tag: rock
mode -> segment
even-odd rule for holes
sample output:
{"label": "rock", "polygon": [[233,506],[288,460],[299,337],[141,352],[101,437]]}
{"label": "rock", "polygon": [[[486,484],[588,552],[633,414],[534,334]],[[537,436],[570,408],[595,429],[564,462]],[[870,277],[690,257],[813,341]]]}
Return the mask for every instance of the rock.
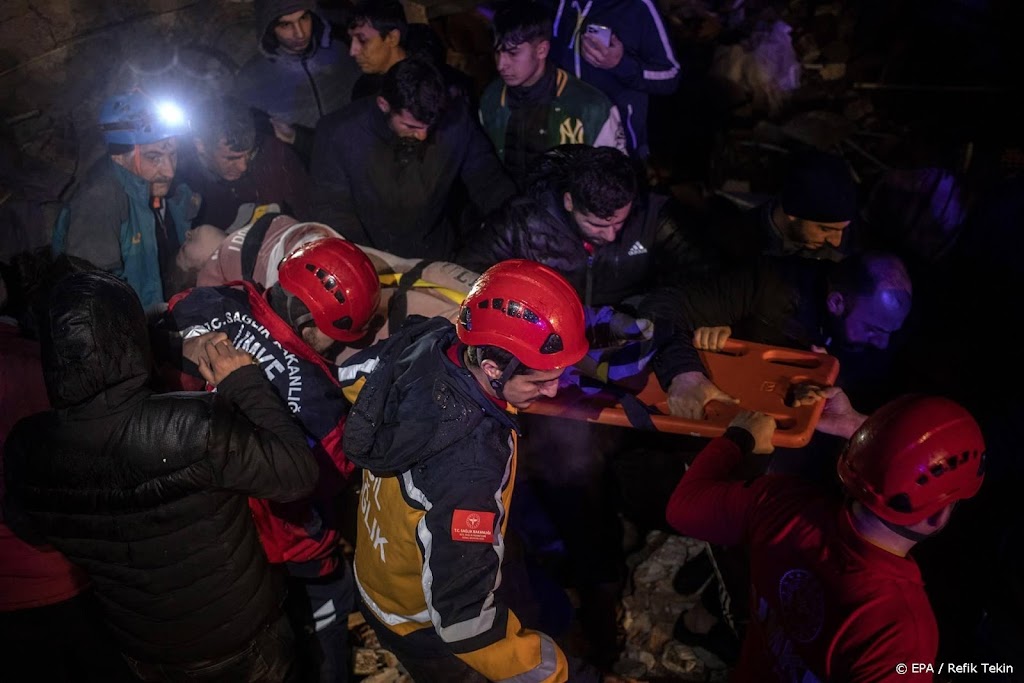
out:
{"label": "rock", "polygon": [[703,676],[705,665],[689,647],[672,640],[666,647],[659,662],[670,672],[682,676],[686,676],[685,680],[697,680]]}
{"label": "rock", "polygon": [[672,591],[670,592],[656,592],[651,594],[649,611],[652,621],[674,622],[678,615],[682,613],[687,605],[693,602]]}
{"label": "rock", "polygon": [[633,576],[638,588],[644,584],[652,584],[669,575],[669,567],[656,560],[652,557],[638,567]]}
{"label": "rock", "polygon": [[649,614],[645,613],[641,613],[633,616],[630,627],[626,628],[627,638],[633,640],[637,637],[641,637],[649,632],[652,626]]}
{"label": "rock", "polygon": [[703,648],[695,646],[691,646],[693,651],[704,663],[708,669],[715,670],[725,670],[727,666],[717,655]]}
{"label": "rock", "polygon": [[691,540],[681,536],[669,536],[664,542],[652,555],[650,559],[674,569],[687,561],[691,555]]}
{"label": "rock", "polygon": [[648,674],[648,668],[641,662],[635,660],[622,658],[612,666],[614,673],[622,677],[636,679]]}
{"label": "rock", "polygon": [[358,647],[353,649],[353,673],[356,675],[368,675],[377,672],[379,667],[377,653],[373,650],[366,648],[360,648]]}
{"label": "rock", "polygon": [[397,683],[402,676],[400,672],[396,669],[385,669],[363,679],[361,683]]}
{"label": "rock", "polygon": [[661,653],[666,645],[672,638],[674,623],[655,622],[650,630],[648,640],[648,651],[656,655]]}
{"label": "rock", "polygon": [[394,654],[387,650],[381,649],[377,649],[376,654],[379,662],[382,663],[385,668],[399,668],[399,663],[398,659]]}

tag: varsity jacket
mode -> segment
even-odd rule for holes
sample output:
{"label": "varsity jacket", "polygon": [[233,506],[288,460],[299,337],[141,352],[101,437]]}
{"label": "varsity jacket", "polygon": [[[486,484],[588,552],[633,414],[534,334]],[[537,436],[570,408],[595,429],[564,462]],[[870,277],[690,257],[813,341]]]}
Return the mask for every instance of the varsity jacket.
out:
{"label": "varsity jacket", "polygon": [[[543,142],[534,146],[545,150],[563,144],[583,144],[596,147],[607,146],[626,152],[625,139],[619,111],[602,92],[567,73],[562,69],[555,69],[554,90],[549,101],[541,103],[546,109],[547,114],[543,129],[527,131],[523,133]],[[509,89],[500,78],[491,82],[482,95],[480,105],[480,120],[501,159],[506,162],[506,135],[512,111],[509,100]]]}

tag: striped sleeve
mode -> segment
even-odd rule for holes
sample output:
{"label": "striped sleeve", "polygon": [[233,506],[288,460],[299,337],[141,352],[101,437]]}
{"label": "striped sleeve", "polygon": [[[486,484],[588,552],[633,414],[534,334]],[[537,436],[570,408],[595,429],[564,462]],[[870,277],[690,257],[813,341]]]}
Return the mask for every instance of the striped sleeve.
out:
{"label": "striped sleeve", "polygon": [[626,50],[620,63],[611,71],[619,81],[633,89],[650,93],[664,95],[671,94],[677,89],[680,76],[680,67],[666,29],[653,0],[637,0],[642,7],[636,12],[636,19],[641,25],[635,42],[625,45]]}

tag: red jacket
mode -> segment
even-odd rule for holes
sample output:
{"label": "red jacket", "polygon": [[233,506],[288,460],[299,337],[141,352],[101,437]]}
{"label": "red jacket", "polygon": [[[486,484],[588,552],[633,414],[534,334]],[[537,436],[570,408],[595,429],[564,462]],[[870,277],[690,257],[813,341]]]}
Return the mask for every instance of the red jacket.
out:
{"label": "red jacket", "polygon": [[[63,555],[48,545],[36,547],[19,539],[3,521],[2,509],[0,509],[0,612],[4,612],[56,604],[77,595],[89,585],[88,578],[82,570],[68,561]],[[3,443],[14,424],[23,417],[50,409],[44,384],[38,343],[21,337],[16,326],[0,322],[0,501],[5,491],[3,472]]]}
{"label": "red jacket", "polygon": [[747,544],[751,551],[751,617],[740,661],[733,672],[732,681],[842,681],[846,683],[931,681],[931,673],[898,673],[896,664],[935,664],[938,644],[937,626],[915,560],[896,556],[869,543],[854,530],[847,505],[829,498],[816,485],[790,477],[767,475],[749,483],[729,478],[744,454],[736,439],[721,436],[709,442],[680,481],[668,504],[667,520],[679,533],[724,545]]}

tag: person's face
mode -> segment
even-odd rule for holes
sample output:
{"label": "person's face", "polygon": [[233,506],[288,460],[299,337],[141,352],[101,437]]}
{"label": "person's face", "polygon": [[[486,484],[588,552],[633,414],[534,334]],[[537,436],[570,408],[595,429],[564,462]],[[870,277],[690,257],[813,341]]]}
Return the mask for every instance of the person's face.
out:
{"label": "person's face", "polygon": [[168,193],[176,171],[178,143],[176,137],[152,143],[137,145],[132,152],[114,157],[115,162],[123,166],[138,176],[150,183],[151,196],[160,198],[165,197]]}
{"label": "person's face", "polygon": [[503,397],[511,405],[520,410],[526,409],[535,401],[543,397],[554,398],[557,393],[562,370],[554,370],[552,371],[531,371],[525,374],[515,375],[505,382],[503,389]]}
{"label": "person's face", "polygon": [[851,221],[827,223],[811,221],[790,216],[788,216],[788,237],[793,241],[801,244],[807,249],[813,250],[822,248],[827,244],[838,248],[841,243],[844,231]]}
{"label": "person's face", "polygon": [[532,86],[544,75],[545,63],[550,47],[550,42],[546,41],[527,41],[514,46],[499,46],[495,53],[496,64],[499,75],[508,87]]}
{"label": "person's face", "polygon": [[196,271],[202,268],[226,237],[225,232],[211,225],[201,225],[186,232],[184,241],[179,250],[175,262],[177,267],[185,272]]}
{"label": "person's face", "polygon": [[301,332],[303,340],[319,355],[328,359],[331,355],[337,355],[330,353],[339,342],[330,337],[323,332],[315,324],[304,327]]}
{"label": "person's face", "polygon": [[574,222],[586,242],[598,247],[614,242],[618,237],[630,213],[632,206],[632,201],[618,209],[609,217],[601,217],[576,209],[570,193],[565,193],[563,198],[565,210],[570,213]]}
{"label": "person's face", "polygon": [[234,181],[239,179],[247,172],[249,163],[254,155],[254,150],[236,151],[230,148],[222,137],[214,149],[209,149],[200,139],[195,141],[197,151],[205,166],[212,172],[227,182]]}
{"label": "person's face", "polygon": [[422,142],[427,139],[430,127],[417,119],[405,109],[396,112],[392,112],[389,105],[382,97],[377,97],[378,105],[382,112],[388,115],[388,124],[392,131],[400,138]]}
{"label": "person's face", "polygon": [[281,49],[286,53],[298,55],[305,53],[309,46],[312,38],[312,14],[307,10],[302,10],[280,16],[274,25],[274,32]]}
{"label": "person's face", "polygon": [[[845,297],[834,292],[830,295],[829,302],[830,311],[837,316],[837,340],[842,348],[851,351],[860,351],[870,348],[885,350],[889,343],[891,335],[901,328],[910,310],[911,300],[910,294],[901,290],[883,289],[870,296]],[[836,297],[842,301],[836,306]]]}
{"label": "person's face", "polygon": [[364,23],[348,30],[351,40],[350,53],[363,73],[370,74],[382,74],[387,72],[396,62],[401,60],[399,41],[400,35],[397,30],[393,30],[384,36],[368,23]]}

